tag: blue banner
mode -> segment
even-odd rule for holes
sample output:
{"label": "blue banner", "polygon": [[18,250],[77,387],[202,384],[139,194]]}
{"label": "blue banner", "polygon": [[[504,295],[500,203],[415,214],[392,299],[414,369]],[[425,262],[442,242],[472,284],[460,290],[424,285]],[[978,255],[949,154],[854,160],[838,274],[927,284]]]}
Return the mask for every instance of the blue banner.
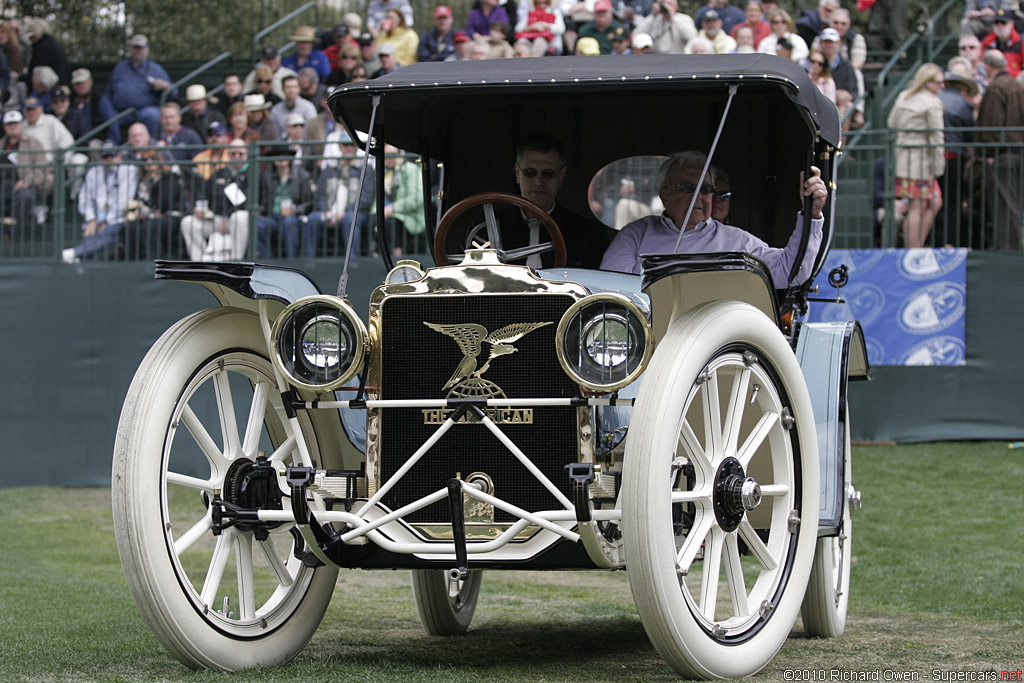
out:
{"label": "blue banner", "polygon": [[844,303],[811,302],[808,322],[859,320],[864,330],[870,364],[877,365],[926,366],[931,365],[958,366],[965,364],[966,292],[966,271],[967,249],[936,249],[832,250],[816,280],[819,297],[831,297],[836,291],[827,281],[832,269],[844,264],[849,268],[849,284],[838,293]]}

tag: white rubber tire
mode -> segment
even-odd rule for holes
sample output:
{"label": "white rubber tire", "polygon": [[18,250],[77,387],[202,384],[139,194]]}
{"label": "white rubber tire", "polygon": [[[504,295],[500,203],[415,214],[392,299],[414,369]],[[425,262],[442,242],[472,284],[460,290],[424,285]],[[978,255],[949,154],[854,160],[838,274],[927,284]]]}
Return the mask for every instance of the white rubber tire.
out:
{"label": "white rubber tire", "polygon": [[[255,666],[280,664],[292,658],[306,645],[322,619],[336,583],[337,567],[308,568],[289,552],[293,541],[286,525],[272,531],[266,541],[253,540],[253,531],[225,530],[218,536],[212,535],[205,500],[224,486],[227,469],[243,458],[254,459],[259,449],[286,464],[299,463],[297,448],[273,452],[291,430],[283,412],[257,315],[236,309],[222,308],[198,312],[176,323],[154,344],[136,373],[123,406],[115,443],[112,479],[113,518],[119,553],[130,589],[146,622],[166,649],[187,666],[232,671]],[[300,412],[303,433],[313,461],[323,466],[310,419]],[[218,600],[222,593],[234,592],[236,604],[225,609]]]}
{"label": "white rubber tire", "polygon": [[411,570],[411,580],[414,599],[421,622],[425,631],[431,636],[450,636],[463,634],[467,631],[475,612],[483,574],[482,570],[471,570],[468,578],[462,582],[457,596],[453,597],[449,595],[446,570],[423,569],[425,570]]}
{"label": "white rubber tire", "polygon": [[852,486],[852,455],[850,443],[849,414],[847,409],[845,424],[844,455],[843,506],[842,525],[837,536],[822,537],[818,539],[813,565],[801,611],[806,634],[811,637],[836,638],[844,633],[849,600],[852,551],[852,528],[850,498]]}
{"label": "white rubber tire", "polygon": [[[675,320],[658,346],[644,375],[627,438],[622,489],[623,537],[631,590],[642,622],[653,645],[674,670],[688,678],[740,678],[757,672],[771,659],[785,641],[795,621],[806,587],[816,542],[819,486],[814,416],[803,377],[791,347],[773,322],[752,306],[733,300],[703,304]],[[720,521],[713,508],[725,498],[714,491],[729,458],[735,458],[760,485],[765,500],[751,512],[731,512],[728,524]],[[681,515],[689,509],[694,517],[687,529]],[[721,574],[728,589],[718,590]],[[741,546],[752,552],[741,557]]]}

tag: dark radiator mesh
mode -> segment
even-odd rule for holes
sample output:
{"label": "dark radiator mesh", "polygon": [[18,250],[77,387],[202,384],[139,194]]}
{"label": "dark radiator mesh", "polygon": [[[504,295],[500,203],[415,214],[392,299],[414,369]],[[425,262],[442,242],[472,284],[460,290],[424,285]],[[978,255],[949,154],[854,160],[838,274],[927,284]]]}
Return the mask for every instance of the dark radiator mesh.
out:
{"label": "dark radiator mesh", "polygon": [[[445,398],[449,392],[443,389],[464,357],[456,340],[425,325],[424,321],[441,325],[477,323],[491,332],[511,324],[549,322],[512,343],[517,352],[496,357],[481,378],[498,386],[508,398],[569,397],[577,395],[577,386],[566,376],[557,359],[554,340],[558,321],[574,300],[567,295],[528,295],[414,296],[389,298],[382,307],[382,399]],[[444,487],[452,477],[483,471],[494,480],[496,496],[529,511],[558,508],[558,502],[482,424],[456,424],[382,500],[392,510]],[[568,407],[533,408],[533,424],[500,424],[502,430],[562,492],[571,498],[565,464],[577,461],[576,408]],[[423,408],[386,408],[381,410],[381,482],[386,482],[440,425],[424,423]],[[446,500],[407,516],[407,521],[439,523],[451,521]],[[484,343],[477,363],[482,366],[490,354],[490,346]],[[513,517],[496,509],[495,522],[515,521]]]}

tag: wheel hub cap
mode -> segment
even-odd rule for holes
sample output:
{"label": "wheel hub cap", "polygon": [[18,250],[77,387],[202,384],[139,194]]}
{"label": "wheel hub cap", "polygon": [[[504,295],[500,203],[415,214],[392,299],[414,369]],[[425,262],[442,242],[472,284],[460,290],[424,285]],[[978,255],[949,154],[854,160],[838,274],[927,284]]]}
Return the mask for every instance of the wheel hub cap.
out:
{"label": "wheel hub cap", "polygon": [[714,509],[719,526],[725,531],[732,531],[736,529],[745,514],[757,508],[762,498],[760,486],[754,478],[746,477],[741,464],[736,458],[728,457],[721,463],[715,478]]}

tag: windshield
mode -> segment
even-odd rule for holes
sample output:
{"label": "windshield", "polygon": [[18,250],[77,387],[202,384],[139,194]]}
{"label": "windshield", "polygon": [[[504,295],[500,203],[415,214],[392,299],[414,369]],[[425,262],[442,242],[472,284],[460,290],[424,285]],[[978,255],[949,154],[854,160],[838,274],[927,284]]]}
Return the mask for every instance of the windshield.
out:
{"label": "windshield", "polygon": [[624,158],[611,162],[598,171],[591,180],[588,190],[589,206],[595,217],[605,225],[618,230],[630,222],[649,214],[660,214],[663,208],[659,195],[657,177],[659,167],[666,158],[662,155],[644,155]]}

